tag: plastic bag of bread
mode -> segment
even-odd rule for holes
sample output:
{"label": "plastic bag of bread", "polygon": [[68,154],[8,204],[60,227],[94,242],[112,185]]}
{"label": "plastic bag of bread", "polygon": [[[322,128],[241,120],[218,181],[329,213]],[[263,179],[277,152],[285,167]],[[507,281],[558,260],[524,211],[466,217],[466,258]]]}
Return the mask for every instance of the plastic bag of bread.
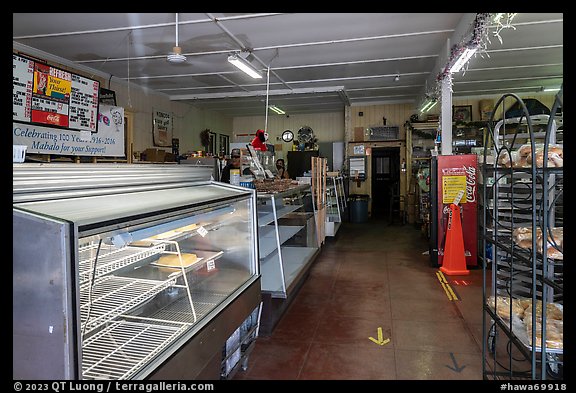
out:
{"label": "plastic bag of bread", "polygon": [[[526,157],[531,156],[532,148],[532,147],[531,143],[526,143],[519,147],[517,151],[520,157]],[[534,146],[535,151],[544,147],[544,143],[535,143]]]}
{"label": "plastic bag of bread", "polygon": [[[563,320],[563,305],[558,303],[551,302],[546,304],[546,319]],[[536,306],[536,317],[538,321],[542,318],[542,301],[537,301]],[[531,304],[525,309],[524,316],[524,321],[532,318],[532,306]]]}
{"label": "plastic bag of bread", "polygon": [[531,167],[531,164],[529,164],[526,156],[521,156],[518,154],[516,160],[512,162],[512,166],[515,168],[527,168]]}
{"label": "plastic bag of bread", "polygon": [[510,151],[507,149],[503,149],[499,152],[498,156],[497,161],[498,166],[509,168],[515,165],[514,164],[514,163],[518,162],[519,156],[517,152],[518,151]]}
{"label": "plastic bag of bread", "polygon": [[[535,155],[534,159],[537,167],[563,167],[563,146],[558,144],[550,144],[548,147],[546,162],[544,159],[544,146],[539,146],[535,151]],[[526,162],[531,165],[532,163],[532,156],[531,154],[527,156]]]}
{"label": "plastic bag of bread", "polygon": [[[547,257],[553,259],[563,259],[563,227],[552,227],[548,232],[547,253]],[[527,249],[532,249],[532,227],[517,227],[512,232],[512,237],[515,243],[520,247]],[[541,228],[537,227],[536,232],[536,237],[537,249],[541,254],[543,250],[543,237]]]}
{"label": "plastic bag of bread", "polygon": [[531,239],[532,235],[532,228],[531,226],[528,226],[524,227],[517,227],[513,229],[512,234],[513,237],[515,241],[519,241],[529,239]]}
{"label": "plastic bag of bread", "polygon": [[[549,230],[547,234],[548,239],[546,243],[547,251],[547,258],[556,259],[563,259],[563,227],[554,227]],[[542,231],[537,231],[537,248],[542,254],[543,250],[543,238]]]}
{"label": "plastic bag of bread", "polygon": [[[512,232],[512,237],[514,241],[519,247],[527,249],[532,249],[532,234],[533,232],[532,227],[517,227]],[[537,228],[537,236],[538,238],[538,233],[542,234],[540,228]]]}
{"label": "plastic bag of bread", "polygon": [[[546,319],[546,348],[563,349],[563,321],[554,319]],[[528,319],[525,318],[524,321],[529,342],[531,343],[533,347],[542,347],[542,330],[541,319],[536,321],[536,329],[535,333],[536,339],[536,345],[533,344],[532,335],[532,318]]]}
{"label": "plastic bag of bread", "polygon": [[512,314],[516,316],[521,319],[524,317],[526,303],[522,302],[518,299],[498,295],[496,299],[496,309],[495,306],[495,300],[494,296],[490,296],[487,302],[490,307],[494,310],[495,309],[496,314],[502,318],[506,319],[510,319],[510,304],[512,307]]}

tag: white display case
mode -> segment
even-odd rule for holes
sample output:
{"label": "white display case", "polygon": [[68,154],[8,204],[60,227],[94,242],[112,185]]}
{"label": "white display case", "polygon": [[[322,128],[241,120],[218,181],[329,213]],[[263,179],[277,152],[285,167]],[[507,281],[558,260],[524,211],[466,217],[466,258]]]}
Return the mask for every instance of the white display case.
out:
{"label": "white display case", "polygon": [[152,169],[140,165],[108,166],[72,164],[68,166],[49,165],[14,166],[13,228],[13,379],[220,379],[221,373],[222,351],[228,339],[260,303],[260,272],[257,258],[256,195],[252,190],[204,180],[189,181],[191,169],[179,168],[169,182],[164,175],[174,169],[159,166]]}

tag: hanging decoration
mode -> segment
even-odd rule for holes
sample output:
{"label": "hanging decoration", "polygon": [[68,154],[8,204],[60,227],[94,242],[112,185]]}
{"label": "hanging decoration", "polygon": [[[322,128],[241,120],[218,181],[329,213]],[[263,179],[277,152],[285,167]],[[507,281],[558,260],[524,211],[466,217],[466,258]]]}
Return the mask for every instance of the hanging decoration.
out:
{"label": "hanging decoration", "polygon": [[[497,37],[501,44],[504,43],[499,33],[503,30],[509,28],[515,29],[511,22],[518,13],[478,13],[475,18],[469,33],[465,35],[462,41],[452,46],[450,52],[449,58],[441,72],[436,77],[436,82],[431,91],[426,93],[427,96],[436,97],[441,97],[441,90],[442,82],[448,78],[450,89],[452,85],[452,75],[450,69],[454,63],[467,48],[478,48],[474,56],[478,55],[483,58],[485,54],[488,58],[487,46],[491,43],[488,31],[490,27],[488,23],[492,20],[495,24],[495,29],[492,35]],[[465,75],[469,63],[467,63],[462,70]]]}

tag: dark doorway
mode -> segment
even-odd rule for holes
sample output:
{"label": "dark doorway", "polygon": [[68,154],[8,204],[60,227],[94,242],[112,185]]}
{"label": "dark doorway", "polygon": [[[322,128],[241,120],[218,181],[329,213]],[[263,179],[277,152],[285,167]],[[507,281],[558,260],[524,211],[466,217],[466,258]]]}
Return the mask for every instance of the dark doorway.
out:
{"label": "dark doorway", "polygon": [[371,170],[372,176],[371,184],[372,190],[372,218],[389,219],[391,211],[390,209],[398,209],[398,206],[393,206],[394,203],[398,204],[397,200],[392,199],[393,195],[399,195],[400,187],[400,147],[387,147],[383,148],[372,148],[372,166]]}

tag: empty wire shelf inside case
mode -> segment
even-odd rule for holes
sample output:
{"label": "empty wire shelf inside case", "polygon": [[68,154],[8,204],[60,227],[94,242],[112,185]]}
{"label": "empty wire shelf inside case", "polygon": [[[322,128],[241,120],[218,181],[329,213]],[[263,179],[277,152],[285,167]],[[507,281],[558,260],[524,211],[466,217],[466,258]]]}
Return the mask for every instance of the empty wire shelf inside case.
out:
{"label": "empty wire shelf inside case", "polygon": [[84,379],[127,379],[131,377],[146,363],[169,345],[187,329],[187,324],[166,321],[161,325],[128,321],[113,321],[106,328],[84,341],[82,366]]}

